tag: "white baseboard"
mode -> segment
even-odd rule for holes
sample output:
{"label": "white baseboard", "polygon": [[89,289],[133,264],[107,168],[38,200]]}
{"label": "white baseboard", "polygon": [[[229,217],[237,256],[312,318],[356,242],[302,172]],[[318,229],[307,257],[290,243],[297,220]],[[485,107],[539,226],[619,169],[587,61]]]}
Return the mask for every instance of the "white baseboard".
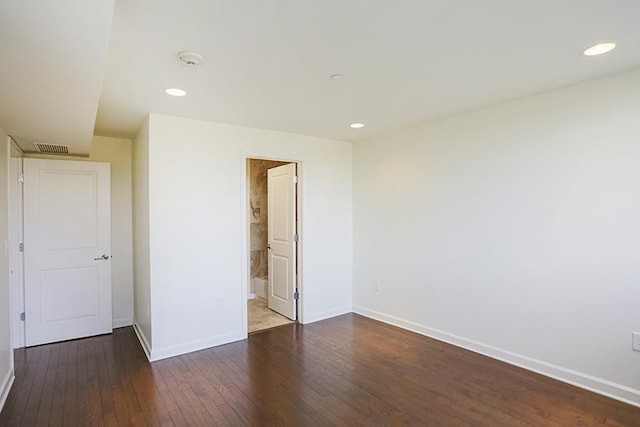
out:
{"label": "white baseboard", "polygon": [[346,306],[318,313],[315,313],[308,315],[303,314],[302,319],[300,319],[300,323],[304,324],[308,324],[319,321],[349,313],[353,312],[352,306]]}
{"label": "white baseboard", "polygon": [[352,312],[405,329],[499,360],[564,382],[635,406],[640,407],[640,390],[555,365],[458,336],[410,321],[355,305]]}
{"label": "white baseboard", "polygon": [[133,327],[137,337],[146,356],[149,361],[151,361],[151,356],[150,358],[151,351],[151,347],[149,343],[149,342],[137,322],[133,322]]}
{"label": "white baseboard", "polygon": [[175,346],[159,349],[152,349],[149,360],[152,362],[201,350],[229,343],[246,339],[247,335],[240,332],[234,332],[234,333],[218,336],[203,340],[196,341]]}
{"label": "white baseboard", "polygon": [[0,411],[2,410],[6,401],[11,388],[14,382],[15,378],[13,369],[10,369],[0,385]]}
{"label": "white baseboard", "polygon": [[133,319],[131,318],[120,318],[118,319],[112,319],[112,326],[114,329],[133,325]]}

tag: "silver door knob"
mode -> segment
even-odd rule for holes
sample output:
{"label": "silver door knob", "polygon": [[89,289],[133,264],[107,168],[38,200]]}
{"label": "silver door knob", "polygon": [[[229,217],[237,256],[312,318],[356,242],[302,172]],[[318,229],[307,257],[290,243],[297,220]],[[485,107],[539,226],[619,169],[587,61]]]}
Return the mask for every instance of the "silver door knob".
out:
{"label": "silver door knob", "polygon": [[267,244],[267,249],[271,250],[269,249],[271,249],[271,245],[269,244]]}
{"label": "silver door knob", "polygon": [[104,254],[101,256],[93,259],[96,260],[107,260],[111,257],[109,255],[105,254]]}

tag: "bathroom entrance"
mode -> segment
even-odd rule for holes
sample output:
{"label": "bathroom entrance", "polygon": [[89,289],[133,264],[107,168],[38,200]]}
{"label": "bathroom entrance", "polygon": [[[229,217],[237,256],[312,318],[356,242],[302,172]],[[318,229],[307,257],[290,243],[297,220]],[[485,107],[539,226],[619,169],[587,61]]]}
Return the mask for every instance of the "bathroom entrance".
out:
{"label": "bathroom entrance", "polygon": [[299,297],[298,286],[298,252],[297,163],[290,162],[249,158],[247,162],[249,252],[248,315],[248,330],[249,334],[296,322],[297,318]]}

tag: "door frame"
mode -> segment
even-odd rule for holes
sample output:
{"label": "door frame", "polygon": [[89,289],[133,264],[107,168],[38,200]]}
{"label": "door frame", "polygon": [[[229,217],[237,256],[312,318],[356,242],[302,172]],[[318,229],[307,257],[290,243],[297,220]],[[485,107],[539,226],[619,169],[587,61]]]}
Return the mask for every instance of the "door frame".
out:
{"label": "door frame", "polygon": [[[22,167],[26,182],[23,187],[24,259],[24,298],[27,318],[25,324],[25,346],[33,346],[109,333],[113,331],[113,322],[111,278],[111,170],[110,162],[77,160],[72,158],[44,158],[27,156]],[[89,176],[88,188],[92,195],[95,209],[87,211],[92,214],[89,224],[95,239],[73,245],[48,248],[43,245],[46,235],[43,227],[45,218],[42,195],[48,194],[43,179],[45,173],[68,176],[77,181],[78,177]],[[47,320],[44,296],[47,288],[42,285],[48,282],[42,273],[46,271],[57,275],[68,271],[89,274],[91,283],[95,283],[95,295],[87,295],[89,303],[96,302],[95,312],[72,313],[72,317]],[[54,280],[48,283],[78,284],[77,277],[71,282]],[[63,194],[73,194],[74,200],[81,200],[63,185]],[[65,307],[73,307],[73,304],[61,303]],[[75,228],[75,224],[66,222],[67,226]],[[75,288],[67,290],[75,295]],[[59,207],[64,207],[59,203],[54,204]],[[82,288],[91,290],[83,284]]]}
{"label": "door frame", "polygon": [[259,154],[243,153],[242,157],[241,178],[241,207],[242,211],[241,220],[241,256],[242,262],[241,281],[242,285],[241,294],[242,320],[244,337],[248,337],[248,318],[247,305],[250,283],[250,218],[248,214],[250,193],[249,192],[248,170],[247,166],[250,159],[295,163],[297,172],[298,182],[296,188],[296,208],[297,212],[296,225],[296,233],[300,236],[296,246],[296,285],[299,295],[296,310],[298,323],[304,323],[304,311],[302,302],[304,297],[303,284],[302,251],[304,239],[302,203],[304,190],[304,161],[289,158],[265,156]]}
{"label": "door frame", "polygon": [[[10,232],[8,246],[9,246],[10,284],[9,294],[10,298],[10,319],[11,345],[13,349],[25,347],[25,323],[20,317],[21,313],[25,311],[24,292],[24,253],[19,250],[19,245],[24,242],[23,215],[23,185],[18,181],[18,177],[23,171],[23,164],[24,152],[10,136],[9,179],[9,200],[8,204],[9,216],[9,228]],[[16,169],[14,172],[12,162],[16,160]]]}

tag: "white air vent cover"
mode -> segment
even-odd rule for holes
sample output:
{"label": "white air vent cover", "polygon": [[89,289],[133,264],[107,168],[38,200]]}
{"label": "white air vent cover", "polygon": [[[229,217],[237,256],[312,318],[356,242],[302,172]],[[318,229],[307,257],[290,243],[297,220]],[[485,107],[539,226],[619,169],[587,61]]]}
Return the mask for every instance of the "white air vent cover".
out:
{"label": "white air vent cover", "polygon": [[48,154],[69,154],[68,147],[69,146],[53,144],[37,143],[37,141],[34,145],[38,152]]}

